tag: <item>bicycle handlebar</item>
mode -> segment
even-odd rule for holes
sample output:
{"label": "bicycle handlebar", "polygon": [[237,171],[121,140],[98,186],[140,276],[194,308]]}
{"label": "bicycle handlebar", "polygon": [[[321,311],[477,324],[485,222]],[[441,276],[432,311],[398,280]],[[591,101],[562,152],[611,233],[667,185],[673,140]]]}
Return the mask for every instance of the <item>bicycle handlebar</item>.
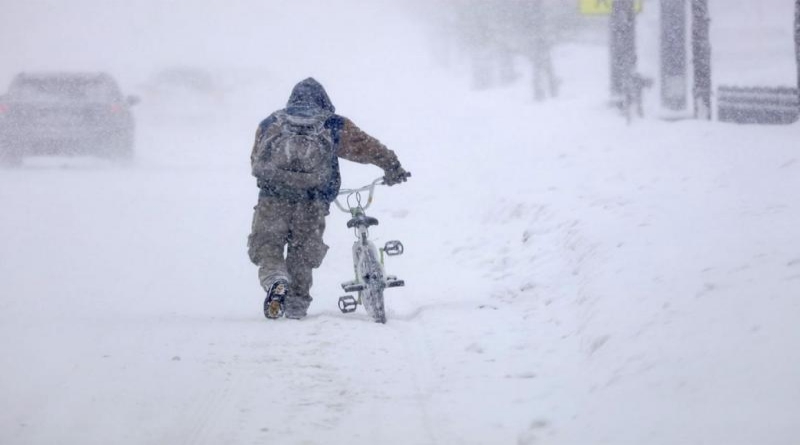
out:
{"label": "bicycle handlebar", "polygon": [[[385,177],[381,177],[374,180],[369,184],[359,188],[351,189],[340,189],[336,199],[334,199],[334,202],[339,209],[344,212],[350,213],[350,209],[342,206],[338,199],[338,196],[347,195],[349,196],[355,194],[366,191],[369,192],[366,203],[366,204],[361,207],[365,210],[371,205],[373,199],[374,191],[376,185],[383,185],[385,182]],[[411,172],[406,172],[405,177],[407,178],[411,176]]]}

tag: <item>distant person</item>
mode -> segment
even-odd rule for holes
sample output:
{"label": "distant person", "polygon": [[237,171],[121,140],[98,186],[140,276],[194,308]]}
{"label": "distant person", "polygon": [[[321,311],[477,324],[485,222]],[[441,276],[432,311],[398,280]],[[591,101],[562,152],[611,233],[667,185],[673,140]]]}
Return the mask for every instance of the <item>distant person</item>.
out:
{"label": "distant person", "polygon": [[264,315],[270,319],[282,317],[297,319],[305,317],[312,298],[309,292],[312,285],[312,269],[320,266],[329,248],[323,241],[325,221],[331,203],[337,196],[341,182],[338,157],[351,161],[374,164],[384,170],[386,185],[393,185],[405,181],[407,176],[396,155],[377,140],[359,129],[352,121],[334,113],[335,109],[322,85],[310,77],[295,86],[285,108],[275,112],[261,122],[257,130],[251,157],[252,172],[260,189],[258,203],[255,207],[251,233],[248,240],[248,251],[251,261],[258,266],[260,283],[267,294],[264,303]]}

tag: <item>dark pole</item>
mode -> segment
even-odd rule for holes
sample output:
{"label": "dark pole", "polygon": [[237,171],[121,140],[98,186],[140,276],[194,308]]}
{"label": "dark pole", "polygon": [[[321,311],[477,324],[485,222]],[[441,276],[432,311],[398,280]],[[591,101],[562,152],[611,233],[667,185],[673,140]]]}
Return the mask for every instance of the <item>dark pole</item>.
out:
{"label": "dark pole", "polygon": [[611,89],[612,97],[622,99],[623,111],[630,120],[630,108],[633,101],[634,87],[633,83],[636,66],[635,17],[634,0],[615,0],[612,4],[612,11],[610,23],[610,37]]}
{"label": "dark pole", "polygon": [[615,0],[612,4],[612,11],[610,21],[610,48],[611,90],[612,96],[623,96],[625,79],[635,62],[635,24],[634,19],[635,13],[633,0]]}
{"label": "dark pole", "polygon": [[711,120],[711,51],[709,35],[709,25],[710,21],[708,7],[708,0],[692,0],[692,40],[694,71],[694,86],[693,90],[695,118],[702,120]]}
{"label": "dark pole", "polygon": [[687,21],[685,0],[661,0],[660,22],[661,26],[660,46],[661,68],[661,100],[664,108],[677,111],[685,110],[687,106],[687,62],[686,39]]}
{"label": "dark pole", "polygon": [[795,11],[795,39],[796,55],[798,75],[798,85],[797,83],[799,99],[800,101],[800,0],[796,0]]}

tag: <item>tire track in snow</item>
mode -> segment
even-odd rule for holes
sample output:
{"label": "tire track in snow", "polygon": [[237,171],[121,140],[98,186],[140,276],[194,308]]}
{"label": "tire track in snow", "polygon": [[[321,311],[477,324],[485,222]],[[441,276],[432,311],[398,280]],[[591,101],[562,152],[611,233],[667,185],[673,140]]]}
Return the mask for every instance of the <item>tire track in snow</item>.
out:
{"label": "tire track in snow", "polygon": [[390,318],[386,325],[375,324],[365,318],[337,316],[328,318],[334,327],[345,332],[338,334],[344,339],[352,340],[337,343],[334,350],[347,378],[345,387],[346,395],[349,399],[349,419],[355,420],[365,432],[349,432],[349,443],[416,443],[422,444],[437,443],[428,414],[425,388],[420,383],[420,361],[413,356],[414,347],[408,344],[409,332],[404,323]]}

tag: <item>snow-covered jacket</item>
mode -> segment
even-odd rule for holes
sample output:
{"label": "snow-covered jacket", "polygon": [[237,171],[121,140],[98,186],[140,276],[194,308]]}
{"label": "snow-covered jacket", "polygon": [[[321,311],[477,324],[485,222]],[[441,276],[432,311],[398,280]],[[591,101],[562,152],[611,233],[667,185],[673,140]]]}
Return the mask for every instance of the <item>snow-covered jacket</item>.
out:
{"label": "snow-covered jacket", "polygon": [[[331,114],[325,123],[325,128],[330,130],[334,145],[333,170],[334,174],[329,183],[318,189],[308,191],[307,198],[311,200],[321,200],[331,203],[338,193],[341,183],[338,160],[340,158],[360,163],[376,165],[386,171],[390,171],[400,166],[397,156],[376,139],[361,130],[350,120],[335,113],[335,109],[323,86],[312,78],[307,78],[295,86],[284,110],[290,115],[312,116],[322,113]],[[275,112],[260,123],[256,132],[255,141],[251,156],[252,173],[257,179],[262,196],[282,197],[279,189],[272,186],[265,176],[265,164],[264,153],[259,148],[263,139],[271,136],[280,130],[279,126],[273,124],[277,121]]]}

